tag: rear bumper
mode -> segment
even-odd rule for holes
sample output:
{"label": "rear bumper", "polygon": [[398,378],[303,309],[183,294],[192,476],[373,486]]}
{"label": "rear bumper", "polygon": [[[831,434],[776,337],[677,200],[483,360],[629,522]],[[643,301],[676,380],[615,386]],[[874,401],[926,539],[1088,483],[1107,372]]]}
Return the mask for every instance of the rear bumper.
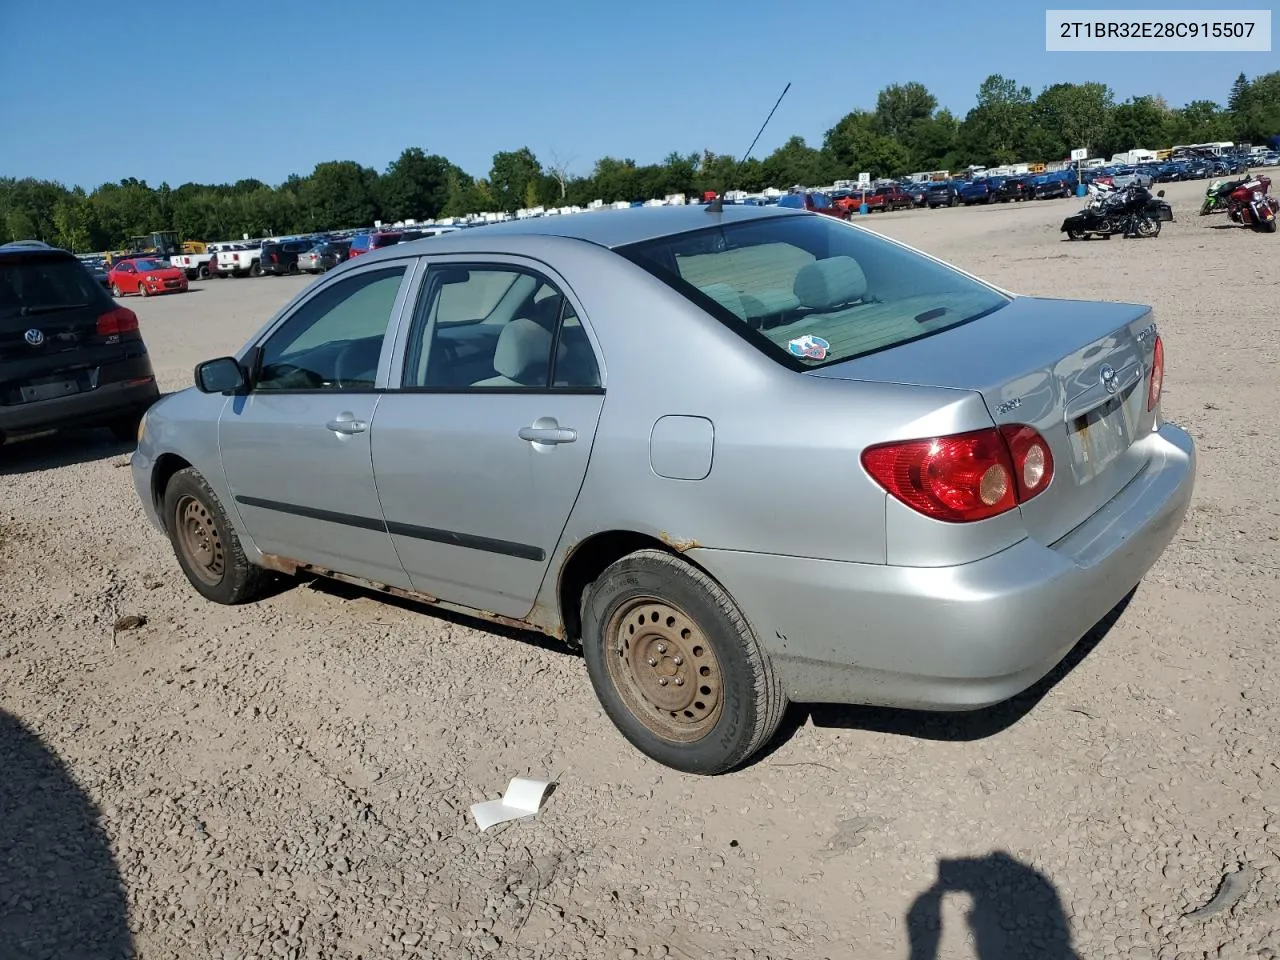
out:
{"label": "rear bumper", "polygon": [[101,425],[121,416],[147,409],[160,395],[149,358],[144,356],[119,363],[104,365],[101,369],[102,382],[96,389],[68,396],[0,407],[0,439],[65,427]]}
{"label": "rear bumper", "polygon": [[793,701],[852,703],[939,710],[978,709],[1010,698],[1041,679],[1136,586],[1174,537],[1190,503],[1196,470],[1195,442],[1180,428],[1167,424],[1141,442],[1148,445],[1148,466],[1100,511],[1057,543],[1048,546],[1028,539],[983,560],[948,568],[909,568],[702,549],[687,554],[714,575],[738,601],[772,659]]}

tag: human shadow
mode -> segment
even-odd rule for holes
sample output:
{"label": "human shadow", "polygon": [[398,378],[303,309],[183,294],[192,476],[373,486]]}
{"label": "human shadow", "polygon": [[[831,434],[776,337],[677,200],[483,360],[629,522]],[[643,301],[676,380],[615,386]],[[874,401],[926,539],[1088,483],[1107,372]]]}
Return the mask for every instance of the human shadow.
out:
{"label": "human shadow", "polygon": [[980,857],[939,860],[936,882],[916,899],[905,916],[909,942],[909,960],[938,960],[942,931],[942,899],[949,893],[968,894],[972,902],[967,918],[973,954],[979,960],[1081,960],[1072,943],[1072,936],[1065,909],[1054,885],[1046,876],[1001,850]]}
{"label": "human shadow", "polygon": [[749,761],[747,766],[763,761],[779,749],[810,719],[816,727],[877,732],[943,742],[969,742],[993,736],[1013,726],[1029,713],[1102,642],[1127,608],[1136,592],[1136,586],[1092,627],[1055,667],[1036,683],[1009,699],[988,707],[966,711],[922,711],[883,707],[836,704],[796,704],[790,707],[778,732],[764,749]]}
{"label": "human shadow", "polygon": [[68,960],[120,960],[136,955],[128,925],[125,889],[95,807],[58,758],[35,734],[9,713],[0,710],[0,956],[10,960],[49,958]]}

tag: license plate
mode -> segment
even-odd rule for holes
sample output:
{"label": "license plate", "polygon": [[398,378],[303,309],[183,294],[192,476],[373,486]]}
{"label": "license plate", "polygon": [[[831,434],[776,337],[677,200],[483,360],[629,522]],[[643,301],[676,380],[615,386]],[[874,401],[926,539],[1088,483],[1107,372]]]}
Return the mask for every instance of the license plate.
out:
{"label": "license plate", "polygon": [[57,398],[74,394],[79,392],[78,382],[71,380],[27,385],[21,387],[21,395],[23,402],[33,402]]}
{"label": "license plate", "polygon": [[1082,472],[1087,476],[1097,475],[1129,447],[1132,441],[1134,417],[1129,400],[1137,394],[1132,388],[1125,396],[1113,397],[1105,403],[1075,420],[1072,425],[1071,442],[1076,461],[1083,468]]}

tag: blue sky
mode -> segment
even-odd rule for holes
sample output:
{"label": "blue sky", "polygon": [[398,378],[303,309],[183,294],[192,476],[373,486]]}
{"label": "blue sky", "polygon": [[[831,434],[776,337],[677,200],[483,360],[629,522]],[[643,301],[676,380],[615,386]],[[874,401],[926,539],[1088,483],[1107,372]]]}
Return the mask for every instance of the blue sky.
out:
{"label": "blue sky", "polygon": [[[448,0],[234,0],[116,5],[85,0],[2,1],[4,54],[0,59],[0,175],[48,178],[86,187],[134,175],[151,183],[228,182],[251,176],[274,184],[323,160],[352,159],[381,170],[408,145],[443,154],[475,176],[486,175],[493,152],[527,145],[546,163],[555,152],[581,174],[602,154],[655,162],[672,150],[742,153],[787,81],[793,86],[755,150],[761,157],[796,132],[818,146],[826,129],[853,107],[873,107],[878,90],[891,83],[919,80],[960,117],[972,106],[981,79],[997,71],[1037,91],[1052,82],[1098,80],[1111,84],[1117,97],[1159,92],[1174,106],[1199,98],[1222,102],[1240,70],[1252,76],[1280,67],[1276,53],[1045,53],[1043,3],[980,4],[983,14],[934,0],[881,7],[828,0],[794,3],[733,0],[624,4],[586,0],[455,2]],[[1097,4],[1061,2],[1054,7],[1094,8]]]}

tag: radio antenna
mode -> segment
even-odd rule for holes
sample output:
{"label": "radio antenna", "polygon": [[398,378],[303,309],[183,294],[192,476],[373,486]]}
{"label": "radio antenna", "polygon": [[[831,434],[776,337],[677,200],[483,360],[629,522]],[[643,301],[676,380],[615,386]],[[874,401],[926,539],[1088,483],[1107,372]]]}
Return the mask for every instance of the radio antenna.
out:
{"label": "radio antenna", "polygon": [[[737,180],[739,174],[775,112],[790,88],[792,83],[788,82],[769,113],[745,154],[736,166],[729,183]],[[707,207],[707,213],[723,213],[723,194],[728,187],[724,187]]]}

